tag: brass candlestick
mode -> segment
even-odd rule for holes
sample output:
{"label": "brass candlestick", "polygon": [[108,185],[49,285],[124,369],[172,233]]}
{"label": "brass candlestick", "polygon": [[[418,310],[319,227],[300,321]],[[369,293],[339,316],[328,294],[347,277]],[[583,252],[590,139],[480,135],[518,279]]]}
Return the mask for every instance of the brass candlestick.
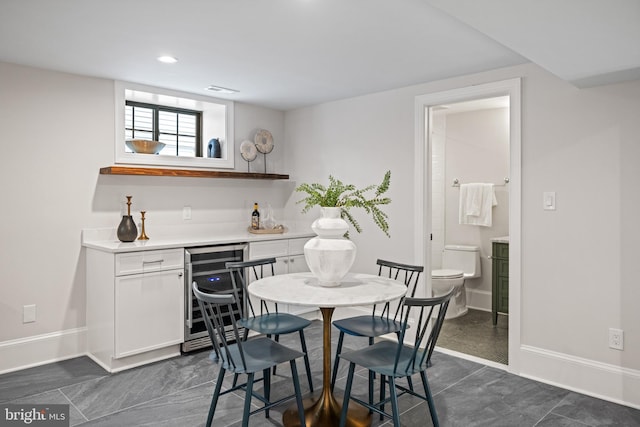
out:
{"label": "brass candlestick", "polygon": [[145,215],[146,211],[141,211],[141,233],[138,239],[139,240],[147,240],[150,238],[146,235],[145,230]]}

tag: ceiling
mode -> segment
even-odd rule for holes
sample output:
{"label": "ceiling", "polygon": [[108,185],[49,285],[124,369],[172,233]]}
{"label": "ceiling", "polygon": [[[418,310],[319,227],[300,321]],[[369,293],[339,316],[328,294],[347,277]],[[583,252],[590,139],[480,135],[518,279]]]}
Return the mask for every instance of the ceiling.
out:
{"label": "ceiling", "polygon": [[[139,83],[250,103],[284,110],[534,61],[565,80],[581,86],[640,78],[640,0],[616,0],[614,9],[601,0],[482,0],[275,0],[0,0],[0,61],[60,71]],[[237,89],[238,93],[227,95],[205,91],[208,85]],[[162,64],[155,59],[163,54],[178,57],[176,64]]]}

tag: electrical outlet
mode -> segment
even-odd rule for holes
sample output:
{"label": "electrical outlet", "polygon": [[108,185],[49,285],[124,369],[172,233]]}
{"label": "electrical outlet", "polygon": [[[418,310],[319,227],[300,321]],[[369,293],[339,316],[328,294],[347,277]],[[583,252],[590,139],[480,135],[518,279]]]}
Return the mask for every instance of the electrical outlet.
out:
{"label": "electrical outlet", "polygon": [[23,306],[23,323],[28,323],[35,322],[36,320],[36,306],[35,304],[33,305],[27,305]]}
{"label": "electrical outlet", "polygon": [[609,347],[613,349],[623,350],[624,339],[624,335],[623,330],[619,329],[611,328],[609,330]]}
{"label": "electrical outlet", "polygon": [[189,206],[184,206],[183,209],[183,220],[191,220],[192,216],[191,215],[191,207]]}

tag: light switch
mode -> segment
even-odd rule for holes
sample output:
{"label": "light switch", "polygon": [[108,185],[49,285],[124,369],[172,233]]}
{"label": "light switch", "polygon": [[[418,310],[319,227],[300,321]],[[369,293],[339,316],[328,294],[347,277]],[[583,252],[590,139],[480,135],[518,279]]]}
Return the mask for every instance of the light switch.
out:
{"label": "light switch", "polygon": [[554,192],[544,192],[543,195],[543,209],[546,210],[556,210],[556,193]]}
{"label": "light switch", "polygon": [[191,207],[189,206],[184,206],[183,209],[183,220],[191,220],[192,216],[191,215]]}

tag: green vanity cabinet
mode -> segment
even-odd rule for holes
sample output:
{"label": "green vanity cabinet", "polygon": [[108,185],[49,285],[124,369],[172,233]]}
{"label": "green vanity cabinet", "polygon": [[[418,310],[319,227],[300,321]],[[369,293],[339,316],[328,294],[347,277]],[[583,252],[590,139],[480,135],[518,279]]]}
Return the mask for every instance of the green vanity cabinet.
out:
{"label": "green vanity cabinet", "polygon": [[497,324],[498,313],[508,314],[509,304],[509,244],[501,242],[492,242],[492,317],[493,325]]}

